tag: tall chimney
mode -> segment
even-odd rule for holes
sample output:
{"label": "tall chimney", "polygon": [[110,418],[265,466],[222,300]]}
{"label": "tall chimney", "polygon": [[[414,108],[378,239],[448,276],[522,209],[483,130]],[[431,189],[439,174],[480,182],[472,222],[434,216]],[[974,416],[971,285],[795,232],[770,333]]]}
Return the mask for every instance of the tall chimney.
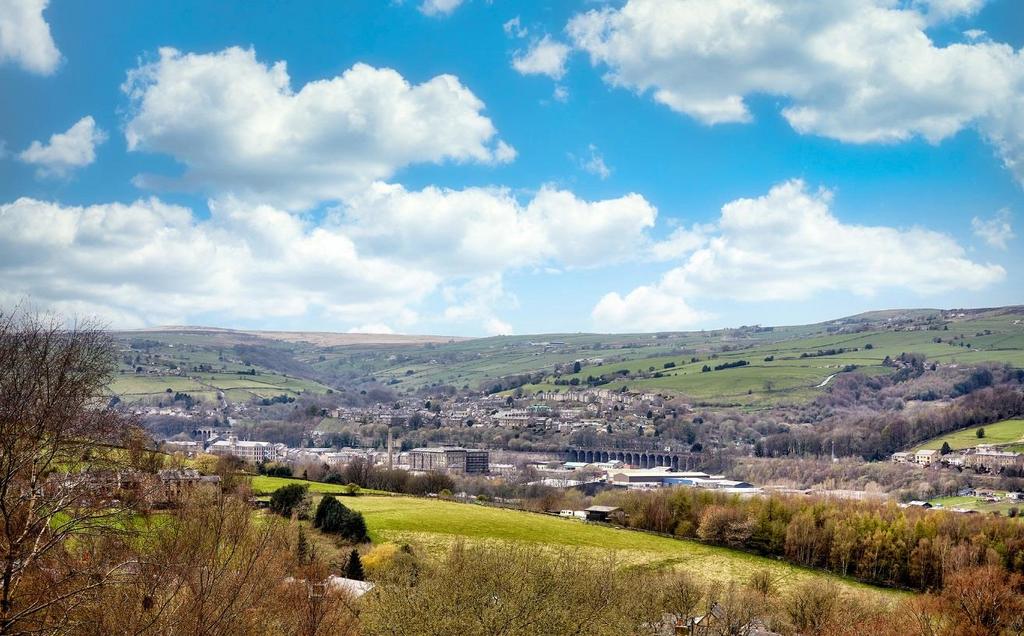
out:
{"label": "tall chimney", "polygon": [[389,470],[393,468],[393,438],[392,433],[390,427],[388,430],[387,444],[388,462],[388,468]]}

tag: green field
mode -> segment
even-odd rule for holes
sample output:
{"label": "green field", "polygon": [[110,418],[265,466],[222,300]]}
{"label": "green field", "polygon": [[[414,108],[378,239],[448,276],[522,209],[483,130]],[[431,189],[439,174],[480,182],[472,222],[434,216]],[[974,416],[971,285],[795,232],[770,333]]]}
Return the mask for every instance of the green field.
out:
{"label": "green field", "polygon": [[871,587],[815,571],[797,567],[776,560],[695,542],[527,512],[436,500],[397,496],[389,497],[368,496],[345,499],[344,504],[363,513],[373,540],[416,544],[433,554],[441,553],[457,540],[522,542],[605,553],[612,552],[626,565],[654,568],[675,568],[689,572],[703,580],[746,581],[756,570],[769,569],[789,586],[809,578],[826,577],[840,582],[845,588],[878,595],[897,596],[898,592]]}
{"label": "green field", "polygon": [[[960,430],[929,440],[915,449],[940,449],[944,442],[948,442],[953,451],[973,447],[983,444],[997,445],[1018,442],[1024,442],[1024,419],[1011,419],[996,423]],[[984,438],[977,438],[977,432],[978,428],[984,428],[985,432]]]}
{"label": "green field", "polygon": [[[947,322],[938,328],[903,331],[877,329],[859,332],[829,335],[807,334],[795,328],[774,331],[760,343],[748,339],[720,344],[732,349],[702,356],[699,346],[693,355],[655,356],[605,362],[599,366],[585,365],[579,373],[562,375],[561,380],[572,381],[575,377],[584,387],[588,376],[611,374],[621,369],[650,374],[651,367],[662,376],[615,380],[603,386],[615,390],[627,385],[630,389],[679,394],[707,404],[755,406],[806,400],[825,392],[822,381],[852,365],[858,372],[874,375],[889,373],[892,369],[882,364],[886,356],[894,358],[905,352],[921,353],[934,362],[967,364],[982,362],[1000,362],[1024,367],[1024,325],[1017,312],[968,320]],[[541,383],[522,387],[528,393],[543,390],[567,390],[573,387],[553,385],[554,376],[550,376]],[[748,361],[748,366],[702,372],[703,365],[714,366],[740,360]],[[816,352],[831,349],[847,349],[840,354],[816,356]],[[675,367],[664,369],[665,363],[674,363]]]}
{"label": "green field", "polygon": [[[255,495],[265,495],[270,494],[282,487],[295,484],[308,486],[310,493],[319,494],[338,494],[347,492],[347,485],[310,481],[294,478],[274,477],[262,475],[256,475],[251,478],[251,486]],[[360,493],[378,494],[381,492],[368,489],[360,489]]]}
{"label": "green field", "polygon": [[[874,593],[893,595],[898,593],[864,585],[776,560],[690,541],[528,512],[432,499],[393,495],[363,489],[362,496],[343,498],[344,505],[363,513],[373,542],[413,543],[433,554],[440,554],[459,538],[468,540],[524,542],[590,551],[613,552],[624,564],[654,568],[679,568],[706,579],[745,582],[754,571],[768,568],[788,585],[814,577],[828,577],[850,588]],[[252,486],[255,493],[264,495],[288,484],[306,484],[314,494],[335,494],[343,491],[345,486],[278,477],[253,476]]]}
{"label": "green field", "polygon": [[958,508],[968,510],[973,510],[983,513],[993,513],[997,512],[1004,515],[1011,509],[1015,508],[1019,510],[1024,509],[1024,502],[1004,498],[997,502],[987,502],[983,499],[978,497],[958,496],[950,496],[946,497],[940,497],[929,500],[932,505],[940,505],[947,509]]}
{"label": "green field", "polygon": [[204,390],[203,386],[190,378],[178,376],[161,376],[145,375],[141,376],[125,375],[115,376],[111,386],[112,390],[120,394],[126,394],[130,395],[161,392],[170,389],[177,391]]}
{"label": "green field", "polygon": [[187,393],[197,400],[216,402],[218,393],[223,393],[227,401],[247,401],[254,398],[268,398],[280,395],[296,396],[305,391],[324,393],[328,388],[314,381],[286,376],[267,372],[253,376],[234,373],[191,373],[187,376],[122,373],[114,376],[108,388],[110,392],[129,402],[149,398],[161,398],[170,388],[172,393]]}

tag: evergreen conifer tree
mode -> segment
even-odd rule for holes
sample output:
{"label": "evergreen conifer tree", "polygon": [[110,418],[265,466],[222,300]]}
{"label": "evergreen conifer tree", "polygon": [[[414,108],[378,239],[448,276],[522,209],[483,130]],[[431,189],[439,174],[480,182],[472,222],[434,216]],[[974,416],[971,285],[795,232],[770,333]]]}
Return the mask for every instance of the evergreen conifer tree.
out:
{"label": "evergreen conifer tree", "polygon": [[353,549],[350,554],[345,569],[345,577],[350,579],[362,581],[365,577],[363,568],[359,554],[357,550]]}

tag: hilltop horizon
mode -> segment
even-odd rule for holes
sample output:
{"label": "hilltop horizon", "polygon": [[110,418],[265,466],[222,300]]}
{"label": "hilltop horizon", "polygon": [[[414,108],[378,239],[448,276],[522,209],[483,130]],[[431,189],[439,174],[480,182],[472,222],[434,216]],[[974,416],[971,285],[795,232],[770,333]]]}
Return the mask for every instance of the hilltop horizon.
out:
{"label": "hilltop horizon", "polygon": [[381,344],[395,344],[416,339],[426,342],[442,342],[513,336],[520,337],[574,335],[618,335],[627,336],[678,333],[714,332],[753,327],[780,328],[819,325],[856,320],[877,320],[940,312],[967,312],[971,313],[1024,311],[1024,304],[1012,304],[1000,306],[939,308],[935,307],[911,307],[869,310],[815,322],[782,324],[764,324],[756,322],[690,330],[601,332],[595,331],[558,331],[523,333],[497,334],[489,336],[472,336],[453,334],[429,334],[413,333],[336,331],[322,330],[256,329],[237,327],[202,325],[159,325],[126,329],[108,329],[114,333],[183,331],[188,332],[226,332],[274,337],[283,340],[294,340],[303,335],[321,335],[352,339],[354,343],[370,344],[366,337],[377,338]]}

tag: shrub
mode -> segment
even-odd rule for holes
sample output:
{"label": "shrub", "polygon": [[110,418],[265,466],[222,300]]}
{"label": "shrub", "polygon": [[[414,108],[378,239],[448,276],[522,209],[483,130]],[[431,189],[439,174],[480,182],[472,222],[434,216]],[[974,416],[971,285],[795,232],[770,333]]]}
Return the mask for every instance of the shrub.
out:
{"label": "shrub", "polygon": [[395,579],[396,573],[398,579],[402,579],[404,574],[415,576],[421,567],[419,558],[408,544],[385,543],[374,547],[366,555],[361,555],[360,560],[365,572],[369,574],[371,579],[378,580]]}
{"label": "shrub", "polygon": [[393,543],[384,543],[374,547],[365,557],[361,559],[363,567],[372,574],[388,566],[393,560],[398,552],[399,546]]}
{"label": "shrub", "polygon": [[307,502],[308,486],[297,484],[290,484],[276,490],[271,496],[269,507],[271,511],[285,517],[291,517],[293,513],[298,513],[300,518],[305,516],[305,505]]}
{"label": "shrub", "polygon": [[703,541],[734,547],[742,546],[751,536],[752,528],[744,513],[741,509],[718,505],[712,505],[705,509],[701,517],[697,532],[698,537]]}
{"label": "shrub", "polygon": [[320,500],[315,513],[313,523],[314,527],[328,533],[336,532],[341,523],[341,518],[349,509],[343,505],[333,496],[327,495]]}
{"label": "shrub", "polygon": [[366,542],[368,538],[365,522],[361,513],[351,510],[339,502],[335,497],[328,495],[321,499],[314,516],[313,525],[326,534],[336,534],[350,541],[357,542]]}
{"label": "shrub", "polygon": [[260,473],[269,476],[289,478],[293,476],[292,469],[289,465],[283,464],[276,462],[266,462],[258,465],[258,469]]}

